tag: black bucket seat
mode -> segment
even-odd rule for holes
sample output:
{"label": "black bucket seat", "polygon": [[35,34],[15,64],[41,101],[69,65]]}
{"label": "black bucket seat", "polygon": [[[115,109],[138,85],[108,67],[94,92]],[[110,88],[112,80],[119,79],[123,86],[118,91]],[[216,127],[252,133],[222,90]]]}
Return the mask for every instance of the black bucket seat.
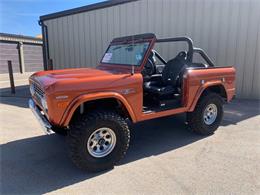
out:
{"label": "black bucket seat", "polygon": [[187,66],[187,61],[186,63],[187,56],[187,52],[181,51],[176,57],[172,59],[167,62],[164,68],[161,76],[152,78],[150,81],[144,83],[144,90],[147,92],[159,95],[159,96],[168,95],[176,93],[179,86],[183,75]]}

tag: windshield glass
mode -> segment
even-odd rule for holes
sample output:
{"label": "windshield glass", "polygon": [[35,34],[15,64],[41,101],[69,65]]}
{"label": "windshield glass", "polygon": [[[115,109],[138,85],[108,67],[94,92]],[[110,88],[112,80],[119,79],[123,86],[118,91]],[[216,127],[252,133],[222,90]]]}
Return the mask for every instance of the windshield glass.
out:
{"label": "windshield glass", "polygon": [[130,65],[139,66],[140,65],[147,50],[149,45],[149,42],[143,42],[141,43],[134,43],[122,44],[110,45],[103,58],[101,62],[103,63],[110,64],[126,65]]}

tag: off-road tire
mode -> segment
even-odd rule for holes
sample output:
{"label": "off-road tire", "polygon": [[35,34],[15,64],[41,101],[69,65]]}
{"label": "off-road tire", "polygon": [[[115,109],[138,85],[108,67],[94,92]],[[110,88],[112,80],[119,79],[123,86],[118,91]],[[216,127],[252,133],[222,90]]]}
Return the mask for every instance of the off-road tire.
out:
{"label": "off-road tire", "polygon": [[[68,132],[69,155],[73,163],[79,168],[86,171],[91,172],[96,172],[105,170],[110,169],[124,157],[129,146],[130,136],[130,132],[127,124],[124,118],[114,112],[110,111],[94,111],[85,115],[79,116],[73,120],[70,126],[70,130]],[[113,130],[116,136],[116,143],[113,150],[106,156],[98,158],[92,156],[89,152],[87,148],[87,142],[92,133],[96,130],[104,127],[109,128]]]}
{"label": "off-road tire", "polygon": [[68,130],[63,128],[55,127],[54,128],[53,126],[52,131],[59,135],[63,136],[67,136],[68,132]]}
{"label": "off-road tire", "polygon": [[[218,94],[211,92],[203,95],[199,100],[193,112],[188,112],[187,115],[187,121],[190,129],[194,132],[198,134],[205,135],[210,135],[214,133],[216,131],[220,124],[222,120],[223,114],[223,102],[222,98]],[[215,104],[217,108],[217,116],[215,120],[211,125],[207,125],[204,121],[203,117],[204,111],[209,104]]]}

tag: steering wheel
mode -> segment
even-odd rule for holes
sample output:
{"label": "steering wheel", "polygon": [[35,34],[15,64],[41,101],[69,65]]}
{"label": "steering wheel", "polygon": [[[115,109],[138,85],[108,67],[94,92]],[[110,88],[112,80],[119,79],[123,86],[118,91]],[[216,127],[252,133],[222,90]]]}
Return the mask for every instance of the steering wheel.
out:
{"label": "steering wheel", "polygon": [[155,55],[154,51],[151,51],[151,53],[149,57],[148,58],[147,62],[144,66],[144,68],[142,72],[145,76],[150,76],[154,74],[156,70],[155,61]]}

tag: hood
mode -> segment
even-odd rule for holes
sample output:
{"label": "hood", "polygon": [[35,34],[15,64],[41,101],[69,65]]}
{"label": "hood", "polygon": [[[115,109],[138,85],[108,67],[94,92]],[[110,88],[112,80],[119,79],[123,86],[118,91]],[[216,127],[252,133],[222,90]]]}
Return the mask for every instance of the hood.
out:
{"label": "hood", "polygon": [[38,72],[34,74],[30,77],[30,80],[36,81],[44,90],[48,90],[49,92],[53,91],[58,92],[69,90],[70,91],[78,90],[82,91],[91,90],[97,90],[104,87],[109,88],[115,87],[115,85],[118,85],[130,75],[129,73],[115,72],[110,71],[91,68],[80,68],[76,69],[68,69],[60,70],[44,71]]}
{"label": "hood", "polygon": [[88,68],[84,68],[82,69],[68,69],[56,71],[51,71],[51,72],[47,74],[50,78],[57,79],[79,79],[89,77],[87,78],[94,77],[95,77],[107,75],[111,75],[112,73],[107,71],[95,69]]}
{"label": "hood", "polygon": [[31,76],[31,79],[35,80],[40,84],[44,86],[52,84],[58,81],[66,80],[70,80],[89,79],[95,77],[101,77],[116,74],[105,70],[101,70],[92,68],[79,68],[77,69],[69,69],[57,70],[41,71],[36,73]]}

